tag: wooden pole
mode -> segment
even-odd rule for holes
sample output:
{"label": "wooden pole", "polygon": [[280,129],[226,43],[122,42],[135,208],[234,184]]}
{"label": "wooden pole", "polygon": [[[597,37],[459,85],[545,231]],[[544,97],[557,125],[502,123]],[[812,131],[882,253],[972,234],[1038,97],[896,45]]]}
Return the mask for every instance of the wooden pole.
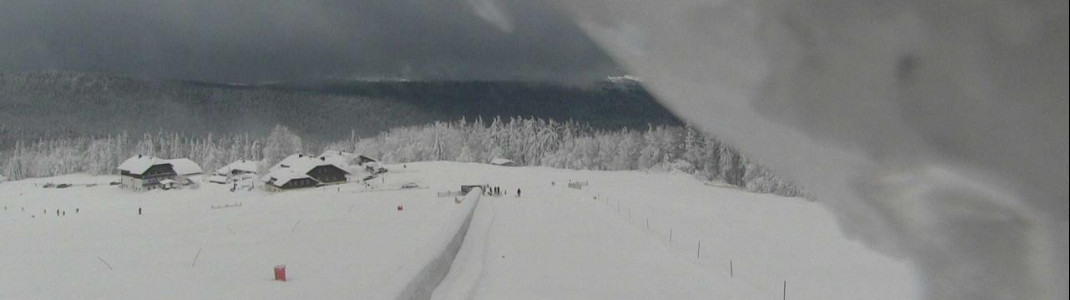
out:
{"label": "wooden pole", "polygon": [[293,235],[295,231],[297,226],[302,222],[300,220],[298,221],[292,226],[291,231],[291,236]]}
{"label": "wooden pole", "polygon": [[782,296],[783,294],[782,299],[785,300],[786,300],[786,283],[787,285],[786,279],[783,283]]}
{"label": "wooden pole", "polygon": [[111,265],[109,263],[99,256],[97,256],[98,260],[99,260],[107,266],[109,270],[111,270],[113,269]]}
{"label": "wooden pole", "polygon": [[699,239],[698,243],[696,255],[697,260],[698,259],[700,258],[701,250],[701,242]]}
{"label": "wooden pole", "polygon": [[202,252],[203,248],[204,247],[200,248],[199,248],[193,259],[193,261],[191,265],[191,267],[195,267],[197,261],[199,257],[199,254]]}
{"label": "wooden pole", "polygon": [[730,278],[733,278],[734,276],[734,267],[733,262],[734,261],[730,260]]}

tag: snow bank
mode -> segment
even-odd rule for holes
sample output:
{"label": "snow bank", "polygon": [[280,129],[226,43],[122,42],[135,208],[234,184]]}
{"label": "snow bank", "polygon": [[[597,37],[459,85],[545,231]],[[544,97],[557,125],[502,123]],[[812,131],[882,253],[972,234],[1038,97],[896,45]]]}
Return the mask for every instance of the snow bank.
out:
{"label": "snow bank", "polygon": [[488,201],[487,204],[476,206],[461,247],[458,251],[448,273],[433,293],[431,299],[471,299],[481,276],[485,274],[484,265],[484,255],[486,251],[486,245],[489,233],[496,217],[492,201]]}
{"label": "snow bank", "polygon": [[[435,235],[435,240],[431,241],[421,254],[428,254],[420,257],[430,258],[424,264],[410,264],[395,272],[396,276],[412,276],[410,281],[403,287],[396,299],[430,299],[433,292],[450,270],[452,264],[464,241],[480,198],[483,192],[481,188],[473,188],[465,197],[462,203],[462,209],[443,225],[439,234]],[[401,279],[394,282],[406,282]]]}

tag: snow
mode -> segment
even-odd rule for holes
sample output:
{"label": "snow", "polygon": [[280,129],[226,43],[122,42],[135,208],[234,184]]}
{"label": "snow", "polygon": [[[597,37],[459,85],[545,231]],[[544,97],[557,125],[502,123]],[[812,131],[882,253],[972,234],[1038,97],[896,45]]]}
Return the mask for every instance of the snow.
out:
{"label": "snow", "polygon": [[495,158],[490,161],[491,165],[506,166],[511,166],[517,164],[513,161],[508,159],[500,158]]}
{"label": "snow", "polygon": [[258,167],[259,161],[241,159],[233,162],[216,170],[216,174],[229,174],[233,171],[238,171],[250,173],[255,173],[258,171]]}
{"label": "snow", "polygon": [[127,171],[132,174],[141,174],[153,166],[161,164],[171,164],[173,169],[177,175],[183,176],[204,173],[200,166],[191,160],[186,158],[170,159],[162,159],[154,157],[140,155],[136,155],[122,162],[118,167],[119,170]]}
{"label": "snow", "polygon": [[[451,273],[435,296],[439,299],[685,299],[711,298],[740,299],[780,298],[783,281],[788,281],[788,299],[855,299],[864,294],[866,299],[912,299],[919,295],[907,263],[883,256],[843,237],[830,214],[818,204],[798,198],[787,198],[708,186],[683,174],[624,172],[570,171],[544,168],[506,168],[472,164],[465,169],[471,182],[486,182],[501,186],[510,193],[502,198],[484,198],[458,258],[458,274]],[[570,180],[590,182],[581,190],[568,188],[564,183]],[[702,240],[701,258],[696,258],[697,243]],[[522,198],[514,197],[518,187],[523,191]],[[668,242],[669,229],[673,230],[673,243]],[[734,277],[729,276],[729,263],[733,265]],[[430,176],[445,177],[448,173]]]}
{"label": "snow", "polygon": [[223,184],[227,182],[227,177],[219,175],[211,175],[213,176],[209,176],[206,178],[208,182]]}
{"label": "snow", "polygon": [[133,174],[140,174],[144,172],[157,163],[157,159],[154,157],[139,155],[135,156],[131,157],[121,163],[118,167],[119,171],[120,170],[126,171]]}
{"label": "snow", "polygon": [[[915,280],[907,263],[878,254],[842,237],[831,215],[814,202],[706,185],[684,174],[663,173],[578,171],[525,167],[503,167],[472,163],[424,162],[395,167],[371,188],[353,184],[279,192],[232,192],[224,185],[206,185],[198,189],[130,193],[108,185],[116,176],[73,175],[8,182],[0,186],[0,262],[0,298],[215,299],[338,299],[390,299],[433,292],[436,299],[618,299],[779,298],[785,279],[789,299],[900,299],[916,297]],[[458,205],[453,197],[436,197],[436,191],[457,190],[463,184],[490,184],[508,192],[502,197],[467,198]],[[289,282],[272,281],[272,267],[285,263]],[[65,189],[37,187],[46,182],[75,184]],[[590,182],[580,190],[566,187],[569,180]],[[415,182],[428,189],[396,189],[402,184]],[[697,241],[702,240],[701,257],[695,258]],[[727,274],[729,260],[734,266],[734,277]],[[669,244],[667,230],[672,228],[674,240]]]}
{"label": "snow", "polygon": [[[447,275],[456,256],[465,241],[475,209],[481,198],[483,188],[475,188],[465,196],[462,202],[459,202],[462,213],[457,214],[441,228],[437,241],[433,241],[424,249],[434,258],[423,264],[412,264],[406,267],[412,269],[419,268],[417,275],[408,282],[397,299],[429,299],[436,288]],[[399,272],[405,274],[412,272]]]}
{"label": "snow", "polygon": [[331,156],[330,160],[325,157],[313,157],[303,154],[292,154],[284,159],[274,166],[269,169],[269,174],[279,170],[288,169],[296,173],[304,174],[319,166],[328,165],[333,165],[345,171],[348,167],[344,159],[338,156]]}
{"label": "snow", "polygon": [[183,176],[199,174],[204,173],[200,166],[191,160],[186,158],[180,158],[178,159],[163,160],[163,162],[171,164],[173,169],[177,175]]}
{"label": "snow", "polygon": [[282,168],[271,172],[267,176],[268,180],[266,181],[280,187],[284,185],[290,181],[298,179],[312,178],[305,173],[299,173],[294,170],[286,168]]}
{"label": "snow", "polygon": [[339,168],[346,169],[350,164],[351,158],[355,156],[350,153],[339,151],[326,151],[318,157],[322,159],[322,161],[338,166]]}
{"label": "snow", "polygon": [[310,178],[307,173],[317,167],[327,165],[332,165],[339,168],[347,173],[352,174],[345,158],[339,155],[323,156],[318,158],[309,156],[304,154],[292,154],[270,168],[268,174],[261,177],[261,181],[268,182],[274,178],[274,185],[281,186],[291,180],[305,178]]}
{"label": "snow", "polygon": [[[258,192],[229,192],[227,186],[207,185],[198,189],[128,193],[106,184],[116,176],[96,177],[77,175],[5,183],[0,189],[6,209],[0,215],[0,299],[318,299],[354,298],[361,299],[388,299],[400,293],[401,283],[416,275],[399,269],[430,258],[424,250],[458,205],[429,195],[427,190],[354,193],[329,188],[273,193]],[[96,183],[94,187],[77,186],[65,189],[42,189],[33,185],[47,182]],[[272,282],[272,267],[285,263],[290,282]],[[236,208],[212,209],[215,205],[240,204]],[[67,212],[65,216],[56,217],[56,209]],[[406,206],[403,212],[395,211],[397,204]]]}

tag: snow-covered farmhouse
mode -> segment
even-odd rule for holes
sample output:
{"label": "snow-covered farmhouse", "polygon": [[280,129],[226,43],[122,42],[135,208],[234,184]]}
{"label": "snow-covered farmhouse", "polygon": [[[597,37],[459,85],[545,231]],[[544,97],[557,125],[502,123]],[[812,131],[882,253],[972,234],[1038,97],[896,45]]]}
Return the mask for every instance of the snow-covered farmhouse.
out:
{"label": "snow-covered farmhouse", "polygon": [[[194,162],[186,158],[172,159],[163,159],[142,155],[138,155],[130,158],[119,165],[120,175],[120,188],[136,191],[150,190],[165,187],[164,183],[176,183],[179,185],[185,185],[191,183],[189,177],[203,173],[201,167]],[[176,184],[169,184],[173,186]]]}
{"label": "snow-covered farmhouse", "polygon": [[320,158],[343,168],[352,175],[367,173],[373,175],[388,172],[378,161],[363,154],[355,154],[342,151],[329,150],[320,155]]}
{"label": "snow-covered farmhouse", "polygon": [[218,169],[208,178],[209,182],[221,184],[242,180],[246,178],[254,178],[258,168],[259,161],[240,159]]}
{"label": "snow-covered farmhouse", "polygon": [[388,171],[381,164],[381,163],[376,160],[362,154],[358,156],[358,163],[357,161],[358,166],[362,166],[367,172],[374,175],[384,173]]}
{"label": "snow-covered farmhouse", "polygon": [[294,154],[284,159],[270,169],[269,173],[261,178],[266,184],[267,190],[277,191],[297,188],[310,187],[336,183],[345,183],[349,174],[344,168],[347,166],[339,165],[337,161],[328,160],[327,157],[314,157],[302,154]]}
{"label": "snow-covered farmhouse", "polygon": [[359,165],[363,165],[369,163],[377,162],[378,161],[374,159],[369,157],[362,154],[361,154],[359,155],[358,156],[358,163]]}

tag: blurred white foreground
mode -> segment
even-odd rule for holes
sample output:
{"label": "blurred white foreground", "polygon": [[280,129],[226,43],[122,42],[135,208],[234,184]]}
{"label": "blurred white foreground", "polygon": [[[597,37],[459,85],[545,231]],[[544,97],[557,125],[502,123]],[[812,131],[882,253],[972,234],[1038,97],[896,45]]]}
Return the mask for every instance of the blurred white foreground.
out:
{"label": "blurred white foreground", "polygon": [[747,155],[812,192],[835,214],[844,232],[887,254],[909,257],[923,275],[928,299],[1068,299],[1068,85],[1068,1],[1010,1],[704,0],[643,1],[631,0],[557,0],[592,38],[636,75],[672,111],[742,150]]}

